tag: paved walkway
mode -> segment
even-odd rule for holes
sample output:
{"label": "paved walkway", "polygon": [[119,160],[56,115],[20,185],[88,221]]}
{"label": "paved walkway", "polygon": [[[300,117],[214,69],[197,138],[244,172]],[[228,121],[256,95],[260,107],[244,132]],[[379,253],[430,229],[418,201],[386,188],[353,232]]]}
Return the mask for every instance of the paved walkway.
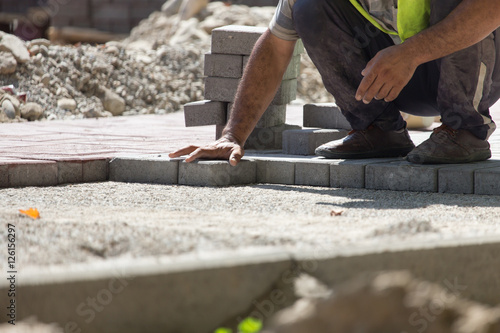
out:
{"label": "paved walkway", "polygon": [[[184,127],[183,112],[159,116],[155,115],[78,120],[70,121],[35,122],[8,124],[0,124],[0,187],[27,186],[44,186],[72,182],[108,180],[108,161],[117,156],[141,154],[157,154],[166,153],[188,144],[203,144],[213,140],[215,131],[214,126],[208,126],[189,128]],[[301,124],[302,106],[293,105],[288,108],[287,122],[293,124]],[[493,160],[500,159],[500,130],[491,137]],[[416,145],[429,137],[430,131],[412,131],[411,135]],[[496,104],[492,111],[494,119],[500,119],[500,104]],[[491,164],[487,167],[497,166]]]}

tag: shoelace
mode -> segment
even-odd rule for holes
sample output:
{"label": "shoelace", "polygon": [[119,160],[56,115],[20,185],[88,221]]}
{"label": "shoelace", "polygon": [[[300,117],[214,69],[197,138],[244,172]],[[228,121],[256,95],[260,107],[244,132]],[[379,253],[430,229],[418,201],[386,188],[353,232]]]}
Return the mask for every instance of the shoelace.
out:
{"label": "shoelace", "polygon": [[443,124],[432,131],[436,134],[437,134],[441,132],[444,132],[448,134],[452,137],[455,137],[458,132],[458,130],[456,130],[444,124]]}

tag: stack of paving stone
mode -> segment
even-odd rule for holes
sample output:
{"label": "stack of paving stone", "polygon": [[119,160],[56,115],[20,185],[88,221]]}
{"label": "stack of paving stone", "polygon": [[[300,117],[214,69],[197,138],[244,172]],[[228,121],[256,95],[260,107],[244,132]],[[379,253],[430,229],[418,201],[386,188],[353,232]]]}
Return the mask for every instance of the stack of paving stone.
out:
{"label": "stack of paving stone", "polygon": [[[260,36],[266,31],[266,27],[232,26],[218,28],[213,30],[211,52],[205,55],[205,67],[204,72],[206,76],[205,87],[205,100],[186,104],[184,108],[185,116],[185,123],[187,127],[193,126],[216,125],[216,138],[220,137],[230,113],[238,85],[254,45]],[[286,124],[286,104],[295,99],[297,87],[297,79],[300,69],[300,55],[304,49],[300,40],[296,45],[291,62],[284,75],[282,83],[271,104],[265,112],[245,144],[245,149],[282,149],[283,131],[291,129],[300,129],[300,127]]]}
{"label": "stack of paving stone", "polygon": [[324,143],[340,139],[346,136],[351,128],[349,123],[335,103],[318,103],[316,104],[306,104],[303,108],[303,129],[293,130],[289,130],[283,133],[283,153],[294,155],[313,155],[316,148]]}

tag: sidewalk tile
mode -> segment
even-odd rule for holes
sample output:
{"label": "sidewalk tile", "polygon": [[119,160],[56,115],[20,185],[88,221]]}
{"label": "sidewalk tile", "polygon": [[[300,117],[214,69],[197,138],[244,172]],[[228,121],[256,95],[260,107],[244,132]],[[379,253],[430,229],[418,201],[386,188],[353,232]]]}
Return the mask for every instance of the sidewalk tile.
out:
{"label": "sidewalk tile", "polygon": [[207,161],[203,160],[190,163],[182,162],[179,163],[179,175],[178,182],[183,185],[206,186],[225,186],[256,183],[257,165],[256,161],[243,160],[235,167],[231,166],[228,161]]}
{"label": "sidewalk tile", "polygon": [[82,162],[80,161],[70,160],[72,161],[60,161],[57,163],[58,171],[58,184],[82,183],[83,181]]}
{"label": "sidewalk tile", "polygon": [[257,162],[257,178],[256,182],[259,183],[281,184],[294,185],[295,183],[295,162],[283,160],[284,161],[276,160],[270,160],[259,159]]}
{"label": "sidewalk tile", "polygon": [[0,188],[5,188],[9,186],[9,183],[8,164],[0,164]]}
{"label": "sidewalk tile", "polygon": [[474,186],[474,194],[491,195],[500,195],[500,167],[495,168],[483,169],[475,171],[474,178],[475,181]]}
{"label": "sidewalk tile", "polygon": [[295,184],[298,185],[323,186],[330,186],[330,166],[329,162],[318,160],[309,160],[311,161],[296,163],[295,168]]}
{"label": "sidewalk tile", "polygon": [[35,186],[53,186],[58,184],[58,170],[57,163],[53,161],[24,161],[13,164],[9,164],[8,172],[9,178],[9,187]]}
{"label": "sidewalk tile", "polygon": [[109,171],[110,159],[96,159],[94,160],[82,161],[82,182],[98,182],[105,181],[109,179]]}
{"label": "sidewalk tile", "polygon": [[452,165],[438,169],[438,178],[439,192],[442,193],[469,194],[474,194],[474,177],[475,171],[489,168],[500,167],[500,161],[496,160],[489,160],[487,161],[468,164]]}
{"label": "sidewalk tile", "polygon": [[398,158],[379,158],[375,159],[346,160],[332,160],[330,167],[330,186],[338,188],[365,188],[365,170],[366,166],[371,164],[398,161]]}
{"label": "sidewalk tile", "polygon": [[418,165],[403,161],[399,162],[372,164],[366,166],[365,181],[365,186],[367,189],[388,190],[408,191],[427,192],[438,192],[438,169],[443,167],[443,165]]}
{"label": "sidewalk tile", "polygon": [[119,157],[112,159],[109,165],[109,180],[113,181],[139,183],[170,184],[178,184],[178,179],[179,159],[171,159],[164,155],[159,154],[157,155],[139,155],[127,157]]}

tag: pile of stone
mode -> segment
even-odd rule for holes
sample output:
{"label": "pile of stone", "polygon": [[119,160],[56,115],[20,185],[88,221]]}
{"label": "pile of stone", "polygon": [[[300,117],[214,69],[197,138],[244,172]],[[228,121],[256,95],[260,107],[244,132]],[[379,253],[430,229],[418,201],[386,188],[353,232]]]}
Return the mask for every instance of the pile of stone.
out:
{"label": "pile of stone", "polygon": [[[211,52],[206,54],[204,72],[206,76],[205,83],[205,100],[186,104],[184,108],[186,126],[216,125],[216,138],[220,137],[231,111],[238,86],[254,45],[266,28],[231,25],[212,30]],[[291,62],[284,75],[280,86],[273,100],[261,118],[246,144],[246,148],[261,149],[281,149],[281,141],[276,133],[280,133],[290,126],[285,126],[286,114],[286,105],[296,98],[297,78],[300,67],[300,56],[303,51],[302,43],[297,43]],[[264,140],[260,138],[265,130],[274,135],[268,135],[273,140]]]}
{"label": "pile of stone", "polygon": [[124,40],[124,44],[139,43],[150,48],[154,49],[162,45],[169,45],[190,44],[197,45],[204,53],[210,49],[210,35],[213,29],[228,25],[240,25],[262,27],[267,27],[276,9],[272,7],[250,7],[242,5],[227,5],[222,2],[211,2],[195,16],[183,21],[179,15],[171,15],[167,12],[155,12],[133,29],[129,37]]}
{"label": "pile of stone", "polygon": [[[467,287],[454,280],[445,280],[442,285],[416,279],[407,272],[388,272],[370,276],[361,277],[331,291],[317,281],[314,285],[307,281],[308,286],[302,290],[306,294],[291,307],[276,315],[270,328],[262,333],[308,333],[389,332],[423,333],[428,332],[471,333],[482,332],[500,332],[500,307],[493,308],[462,298],[462,294]],[[313,279],[307,276],[307,280]]]}
{"label": "pile of stone", "polygon": [[[85,45],[69,46],[59,46],[42,39],[24,43],[12,35],[4,34],[1,40],[22,50],[23,58],[17,57],[16,53],[0,55],[0,62],[8,65],[1,66],[0,85],[14,85],[20,91],[27,92],[27,101],[38,104],[43,110],[37,119],[77,119],[153,113],[162,114],[179,110],[184,103],[201,98],[203,93],[202,80],[203,76],[199,50],[193,46],[187,45],[182,47],[165,45],[154,50],[128,48],[119,42],[113,42],[98,46]],[[33,116],[26,118],[16,110],[15,116],[3,109],[0,113],[0,121],[19,121],[23,119],[35,120]],[[17,60],[14,64],[12,57]],[[14,65],[8,67],[9,62]]]}

